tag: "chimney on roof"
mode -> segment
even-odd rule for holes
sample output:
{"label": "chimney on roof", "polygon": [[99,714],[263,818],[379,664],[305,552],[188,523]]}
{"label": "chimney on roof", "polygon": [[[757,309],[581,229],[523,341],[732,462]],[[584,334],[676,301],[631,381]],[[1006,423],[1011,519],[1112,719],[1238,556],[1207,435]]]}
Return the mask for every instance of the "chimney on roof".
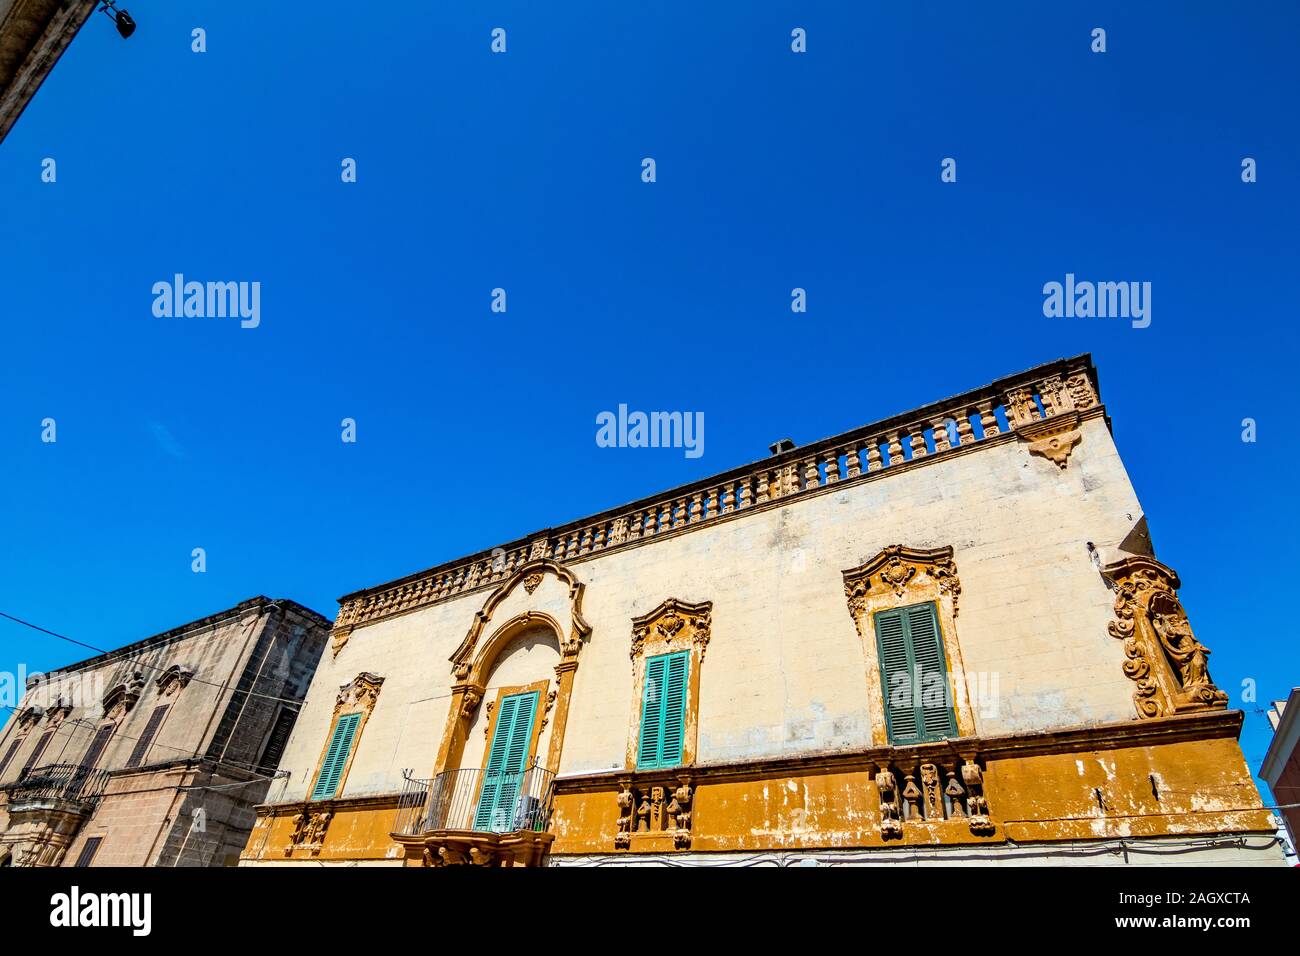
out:
{"label": "chimney on roof", "polygon": [[769,450],[774,455],[778,455],[793,450],[796,446],[792,439],[788,438],[783,438],[769,445]]}

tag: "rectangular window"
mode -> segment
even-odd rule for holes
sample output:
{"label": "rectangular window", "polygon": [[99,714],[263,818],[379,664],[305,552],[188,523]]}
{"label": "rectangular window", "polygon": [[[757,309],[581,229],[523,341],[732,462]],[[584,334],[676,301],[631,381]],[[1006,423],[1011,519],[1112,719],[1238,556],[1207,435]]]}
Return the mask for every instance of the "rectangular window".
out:
{"label": "rectangular window", "polygon": [[0,759],[0,779],[2,779],[5,772],[17,751],[25,739],[25,735],[17,737],[11,741],[2,759]]}
{"label": "rectangular window", "polygon": [[105,724],[98,729],[86,753],[81,762],[81,768],[85,770],[92,770],[96,767],[116,728],[114,724]]}
{"label": "rectangular window", "polygon": [[40,759],[53,736],[55,731],[52,729],[43,733],[37,742],[33,750],[25,762],[21,772],[20,777],[25,776],[30,770],[34,768]]}
{"label": "rectangular window", "polygon": [[335,796],[340,784],[343,771],[349,757],[361,717],[360,712],[341,716],[336,721],[324,761],[311,795],[312,800],[330,799]]}
{"label": "rectangular window", "polygon": [[690,650],[647,658],[645,669],[645,682],[637,764],[638,769],[667,768],[678,766],[682,759],[686,710],[686,695]]}
{"label": "rectangular window", "polygon": [[877,644],[882,676],[889,743],[902,744],[938,740],[957,736],[957,730],[942,639],[934,602],[878,612],[874,615]]}
{"label": "rectangular window", "polygon": [[169,709],[169,705],[164,704],[155,707],[140,737],[137,741],[125,765],[128,768],[134,768],[141,765],[157,733],[159,728]]}
{"label": "rectangular window", "polygon": [[269,773],[276,770],[283,755],[289,735],[294,725],[297,715],[297,710],[290,707],[283,707],[277,716],[271,730],[259,764],[259,769],[263,772]]}
{"label": "rectangular window", "polygon": [[74,866],[78,868],[82,868],[89,867],[101,844],[103,838],[98,836],[88,838],[83,846]]}
{"label": "rectangular window", "polygon": [[496,832],[509,832],[514,829],[515,807],[531,743],[532,731],[539,694],[534,691],[504,697],[498,715],[475,817],[475,829]]}

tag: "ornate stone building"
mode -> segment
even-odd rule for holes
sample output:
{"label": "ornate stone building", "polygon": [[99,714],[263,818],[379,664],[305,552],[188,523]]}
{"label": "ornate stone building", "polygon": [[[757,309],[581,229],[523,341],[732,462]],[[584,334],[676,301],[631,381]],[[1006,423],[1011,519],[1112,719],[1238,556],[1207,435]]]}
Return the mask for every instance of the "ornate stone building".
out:
{"label": "ornate stone building", "polygon": [[216,614],[28,681],[27,695],[0,735],[0,866],[208,866],[234,863],[255,819],[251,808],[263,798],[328,639],[329,621],[292,601],[258,597]]}
{"label": "ornate stone building", "polygon": [[822,864],[922,861],[1105,864],[1132,862],[1279,863],[1282,857],[1236,738],[1243,719],[1213,682],[1206,649],[1179,603],[1179,575],[1154,557],[1143,513],[1115,447],[1089,355],[1058,361],[801,448],[778,442],[770,458],[345,597],[283,764],[291,774],[272,786],[242,857],[245,865],[356,863],[403,865]]}

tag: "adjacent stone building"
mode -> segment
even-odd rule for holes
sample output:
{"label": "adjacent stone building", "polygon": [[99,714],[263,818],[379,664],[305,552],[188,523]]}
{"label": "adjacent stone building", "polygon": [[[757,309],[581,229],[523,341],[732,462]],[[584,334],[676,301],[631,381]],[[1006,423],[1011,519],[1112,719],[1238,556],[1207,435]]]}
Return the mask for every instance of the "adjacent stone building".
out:
{"label": "adjacent stone building", "polygon": [[1155,558],[1144,515],[1116,448],[1089,355],[1054,362],[801,448],[778,442],[769,458],[342,598],[331,640],[281,764],[290,773],[272,786],[242,858],[245,864],[762,865],[922,862],[1105,865],[1127,863],[1279,864],[1282,855],[1237,741],[1243,718],[1216,685],[1180,602],[1178,573]]}
{"label": "adjacent stone building", "polygon": [[90,0],[0,0],[0,142],[5,137],[64,51],[99,4]]}
{"label": "adjacent stone building", "polygon": [[224,611],[28,681],[27,694],[0,736],[0,866],[214,866],[234,863],[254,821],[252,807],[263,799],[328,638],[329,621],[295,602],[257,597]]}

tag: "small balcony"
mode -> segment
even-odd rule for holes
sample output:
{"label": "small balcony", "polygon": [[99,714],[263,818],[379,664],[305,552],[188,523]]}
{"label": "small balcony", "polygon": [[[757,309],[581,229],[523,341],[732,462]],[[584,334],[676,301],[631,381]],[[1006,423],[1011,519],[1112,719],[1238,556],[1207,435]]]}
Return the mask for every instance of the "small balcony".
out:
{"label": "small balcony", "polygon": [[549,826],[554,773],[535,765],[517,773],[490,773],[481,768],[445,771],[430,780],[405,776],[392,837],[405,848],[407,864],[436,866],[470,864],[488,866],[539,866],[553,839]]}
{"label": "small balcony", "polygon": [[2,787],[8,794],[8,812],[12,815],[34,810],[51,811],[85,815],[93,809],[102,795],[108,778],[108,772],[71,764],[53,764],[32,769],[13,782]]}

